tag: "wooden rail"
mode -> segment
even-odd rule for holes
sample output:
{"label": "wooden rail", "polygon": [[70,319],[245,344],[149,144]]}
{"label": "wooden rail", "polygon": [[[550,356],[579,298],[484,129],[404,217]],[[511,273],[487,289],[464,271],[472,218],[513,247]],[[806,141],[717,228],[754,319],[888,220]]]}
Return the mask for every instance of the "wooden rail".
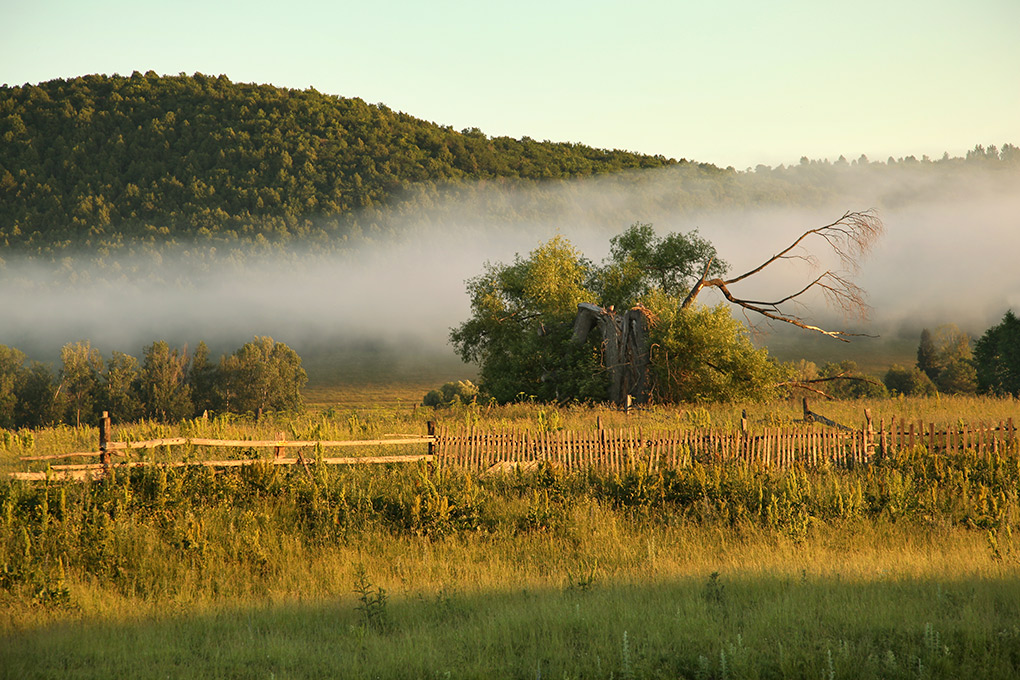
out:
{"label": "wooden rail", "polygon": [[[156,465],[167,467],[186,467],[191,466],[221,468],[241,467],[258,463],[277,465],[307,464],[311,462],[301,454],[303,449],[316,449],[373,446],[428,445],[428,454],[412,454],[373,456],[318,457],[314,462],[337,465],[435,462],[434,446],[436,442],[433,423],[429,423],[429,435],[395,435],[381,439],[363,440],[230,440],[184,437],[165,438],[128,442],[109,441],[111,427],[108,414],[104,412],[100,423],[99,450],[37,456],[22,456],[21,461],[47,461],[74,458],[101,458],[100,463],[60,464],[50,465],[48,471],[16,472],[10,473],[14,479],[40,481],[50,479],[98,479],[118,468],[131,468]],[[273,448],[274,458],[250,458],[246,459],[160,462],[148,461],[112,461],[113,456],[124,457],[132,451],[175,446],[254,449],[259,448]],[[297,457],[283,456],[284,449],[297,449]]]}
{"label": "wooden rail", "polygon": [[[226,440],[180,437],[131,442],[109,441],[109,424],[100,427],[100,451],[22,457],[26,461],[53,461],[76,457],[100,457],[99,463],[53,464],[46,472],[11,472],[16,479],[98,478],[120,467],[132,468],[146,465],[232,467],[263,463],[275,465],[309,464],[302,450],[366,446],[428,446],[428,453],[376,456],[320,457],[315,460],[332,465],[416,463],[457,466],[475,470],[508,470],[520,467],[532,468],[544,461],[569,469],[598,469],[616,472],[637,467],[650,471],[699,464],[741,464],[770,468],[864,465],[885,454],[922,448],[931,454],[968,451],[981,455],[1020,452],[1017,430],[1012,419],[994,424],[938,428],[934,424],[896,419],[874,423],[866,411],[866,420],[858,430],[843,426],[827,427],[814,422],[777,427],[749,428],[745,418],[739,430],[687,429],[646,435],[636,428],[611,429],[603,428],[581,431],[483,430],[476,428],[429,427],[427,435],[401,435],[369,440]],[[131,451],[176,446],[256,449],[273,448],[274,457],[161,463],[113,459],[127,457]],[[297,451],[294,457],[283,455],[289,448]]]}
{"label": "wooden rail", "polygon": [[[401,438],[395,438],[371,440],[223,440],[199,438],[169,438],[130,442],[107,442],[107,452],[113,455],[120,455],[125,451],[174,446],[196,446],[230,448],[324,448],[393,445],[426,444],[435,442],[435,438],[427,436],[405,436]],[[104,451],[90,451],[36,456],[23,456],[19,460],[28,461],[55,460],[76,457],[101,457]]]}

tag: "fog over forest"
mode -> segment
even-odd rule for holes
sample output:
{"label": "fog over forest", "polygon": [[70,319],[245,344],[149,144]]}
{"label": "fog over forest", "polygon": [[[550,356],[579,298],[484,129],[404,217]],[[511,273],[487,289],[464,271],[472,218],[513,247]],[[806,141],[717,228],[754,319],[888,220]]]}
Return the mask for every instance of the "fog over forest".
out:
{"label": "fog over forest", "polygon": [[[685,210],[669,168],[531,188],[476,185],[409,213],[398,208],[375,218],[387,236],[335,255],[288,253],[266,258],[218,256],[216,267],[186,249],[108,261],[94,276],[74,260],[46,263],[8,258],[0,269],[5,293],[0,302],[0,343],[18,347],[34,359],[54,361],[63,343],[87,339],[107,356],[114,349],[139,356],[143,347],[157,338],[192,347],[203,339],[216,352],[231,351],[256,335],[269,335],[292,346],[315,368],[334,363],[338,374],[384,368],[411,372],[431,365],[430,374],[469,377],[473,368],[459,364],[447,342],[448,330],[468,317],[464,280],[481,273],[485,262],[507,262],[560,232],[592,260],[599,261],[608,253],[610,237],[636,222],[653,223],[659,233],[698,229],[736,273],[757,265],[808,229],[833,222],[849,210],[876,209],[887,227],[855,279],[868,293],[872,311],[869,319],[841,319],[816,298],[802,312],[817,322],[882,337],[857,339],[851,344],[762,325],[756,338],[782,359],[806,358],[818,361],[853,358],[862,364],[912,363],[919,329],[953,322],[976,338],[1009,308],[1020,309],[1020,172],[1014,169],[987,170],[961,165],[949,171],[923,172],[907,164],[872,173],[866,168],[847,168],[835,190],[810,205],[791,206],[764,199],[757,205],[726,206],[699,211]],[[779,292],[791,293],[810,280],[811,270],[792,262],[784,271],[741,285],[740,292],[762,299]],[[767,171],[740,173],[734,181],[767,187]],[[707,291],[700,300],[710,304],[722,299]],[[811,252],[824,254],[821,242]]]}

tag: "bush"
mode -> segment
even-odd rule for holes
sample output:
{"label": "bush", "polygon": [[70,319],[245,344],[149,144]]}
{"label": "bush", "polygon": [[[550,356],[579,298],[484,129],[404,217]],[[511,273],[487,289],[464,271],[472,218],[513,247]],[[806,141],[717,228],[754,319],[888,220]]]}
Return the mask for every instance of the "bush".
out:
{"label": "bush", "polygon": [[446,382],[440,389],[428,391],[422,402],[424,406],[439,407],[451,406],[456,403],[467,404],[475,401],[478,395],[478,388],[470,381]]}
{"label": "bush", "polygon": [[934,394],[936,390],[935,385],[925,372],[916,367],[907,368],[897,365],[892,365],[885,375],[883,381],[891,395],[918,396],[929,396]]}

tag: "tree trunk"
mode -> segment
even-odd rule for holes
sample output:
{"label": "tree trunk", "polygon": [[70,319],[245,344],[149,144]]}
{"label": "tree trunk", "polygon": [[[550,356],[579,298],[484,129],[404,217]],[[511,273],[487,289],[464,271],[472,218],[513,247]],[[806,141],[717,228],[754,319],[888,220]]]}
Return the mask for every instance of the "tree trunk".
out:
{"label": "tree trunk", "polygon": [[643,309],[638,306],[619,315],[611,308],[607,310],[591,303],[581,303],[578,307],[571,341],[576,344],[584,343],[593,328],[597,325],[603,338],[603,362],[610,375],[609,399],[619,405],[626,404],[628,395],[637,403],[645,403],[648,398],[649,347],[647,318]]}

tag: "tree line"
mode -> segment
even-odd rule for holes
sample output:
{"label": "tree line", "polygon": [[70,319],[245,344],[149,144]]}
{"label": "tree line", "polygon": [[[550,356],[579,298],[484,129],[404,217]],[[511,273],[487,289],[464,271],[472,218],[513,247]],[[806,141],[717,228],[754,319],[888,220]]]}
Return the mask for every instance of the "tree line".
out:
{"label": "tree line", "polygon": [[40,427],[63,423],[74,426],[97,423],[102,411],[108,411],[116,423],[145,419],[171,422],[202,415],[208,411],[260,415],[266,411],[301,410],[303,403],[300,390],[308,380],[299,355],[286,345],[263,335],[214,362],[205,343],[201,341],[192,354],[185,348],[170,347],[166,341],[155,341],[143,350],[142,359],[114,350],[106,360],[88,341],[69,343],[61,349],[61,366],[56,372],[47,364],[36,361],[26,363],[27,357],[19,349],[0,345],[0,428]]}
{"label": "tree line", "polygon": [[[235,83],[224,76],[160,76],[150,71],[126,76],[92,75],[0,89],[0,248],[52,260],[80,249],[100,253],[149,251],[194,241],[231,250],[297,243],[330,250],[373,236],[387,238],[385,214],[420,214],[434,207],[443,191],[469,195],[479,186],[505,186],[515,199],[494,206],[494,216],[528,218],[528,200],[541,198],[544,186],[560,186],[566,180],[613,173],[656,211],[731,206],[813,204],[840,196],[847,177],[873,177],[902,170],[933,176],[967,167],[1020,169],[1020,152],[1015,145],[977,146],[963,158],[890,158],[884,162],[840,158],[833,162],[806,159],[792,166],[749,168],[744,172],[715,165],[574,144],[490,136],[475,128],[458,131],[357,99],[263,85]],[[670,192],[658,196],[640,177],[624,170],[667,169]]]}
{"label": "tree line", "polygon": [[673,159],[571,144],[487,136],[475,128],[459,131],[353,98],[230,81],[226,76],[159,76],[151,72],[124,77],[96,75],[0,89],[0,244],[35,252],[79,246],[117,249],[126,240],[155,243],[191,238],[284,241],[313,236],[345,238],[353,227],[347,215],[388,202],[412,185],[501,178],[539,179],[573,177],[675,164]]}

